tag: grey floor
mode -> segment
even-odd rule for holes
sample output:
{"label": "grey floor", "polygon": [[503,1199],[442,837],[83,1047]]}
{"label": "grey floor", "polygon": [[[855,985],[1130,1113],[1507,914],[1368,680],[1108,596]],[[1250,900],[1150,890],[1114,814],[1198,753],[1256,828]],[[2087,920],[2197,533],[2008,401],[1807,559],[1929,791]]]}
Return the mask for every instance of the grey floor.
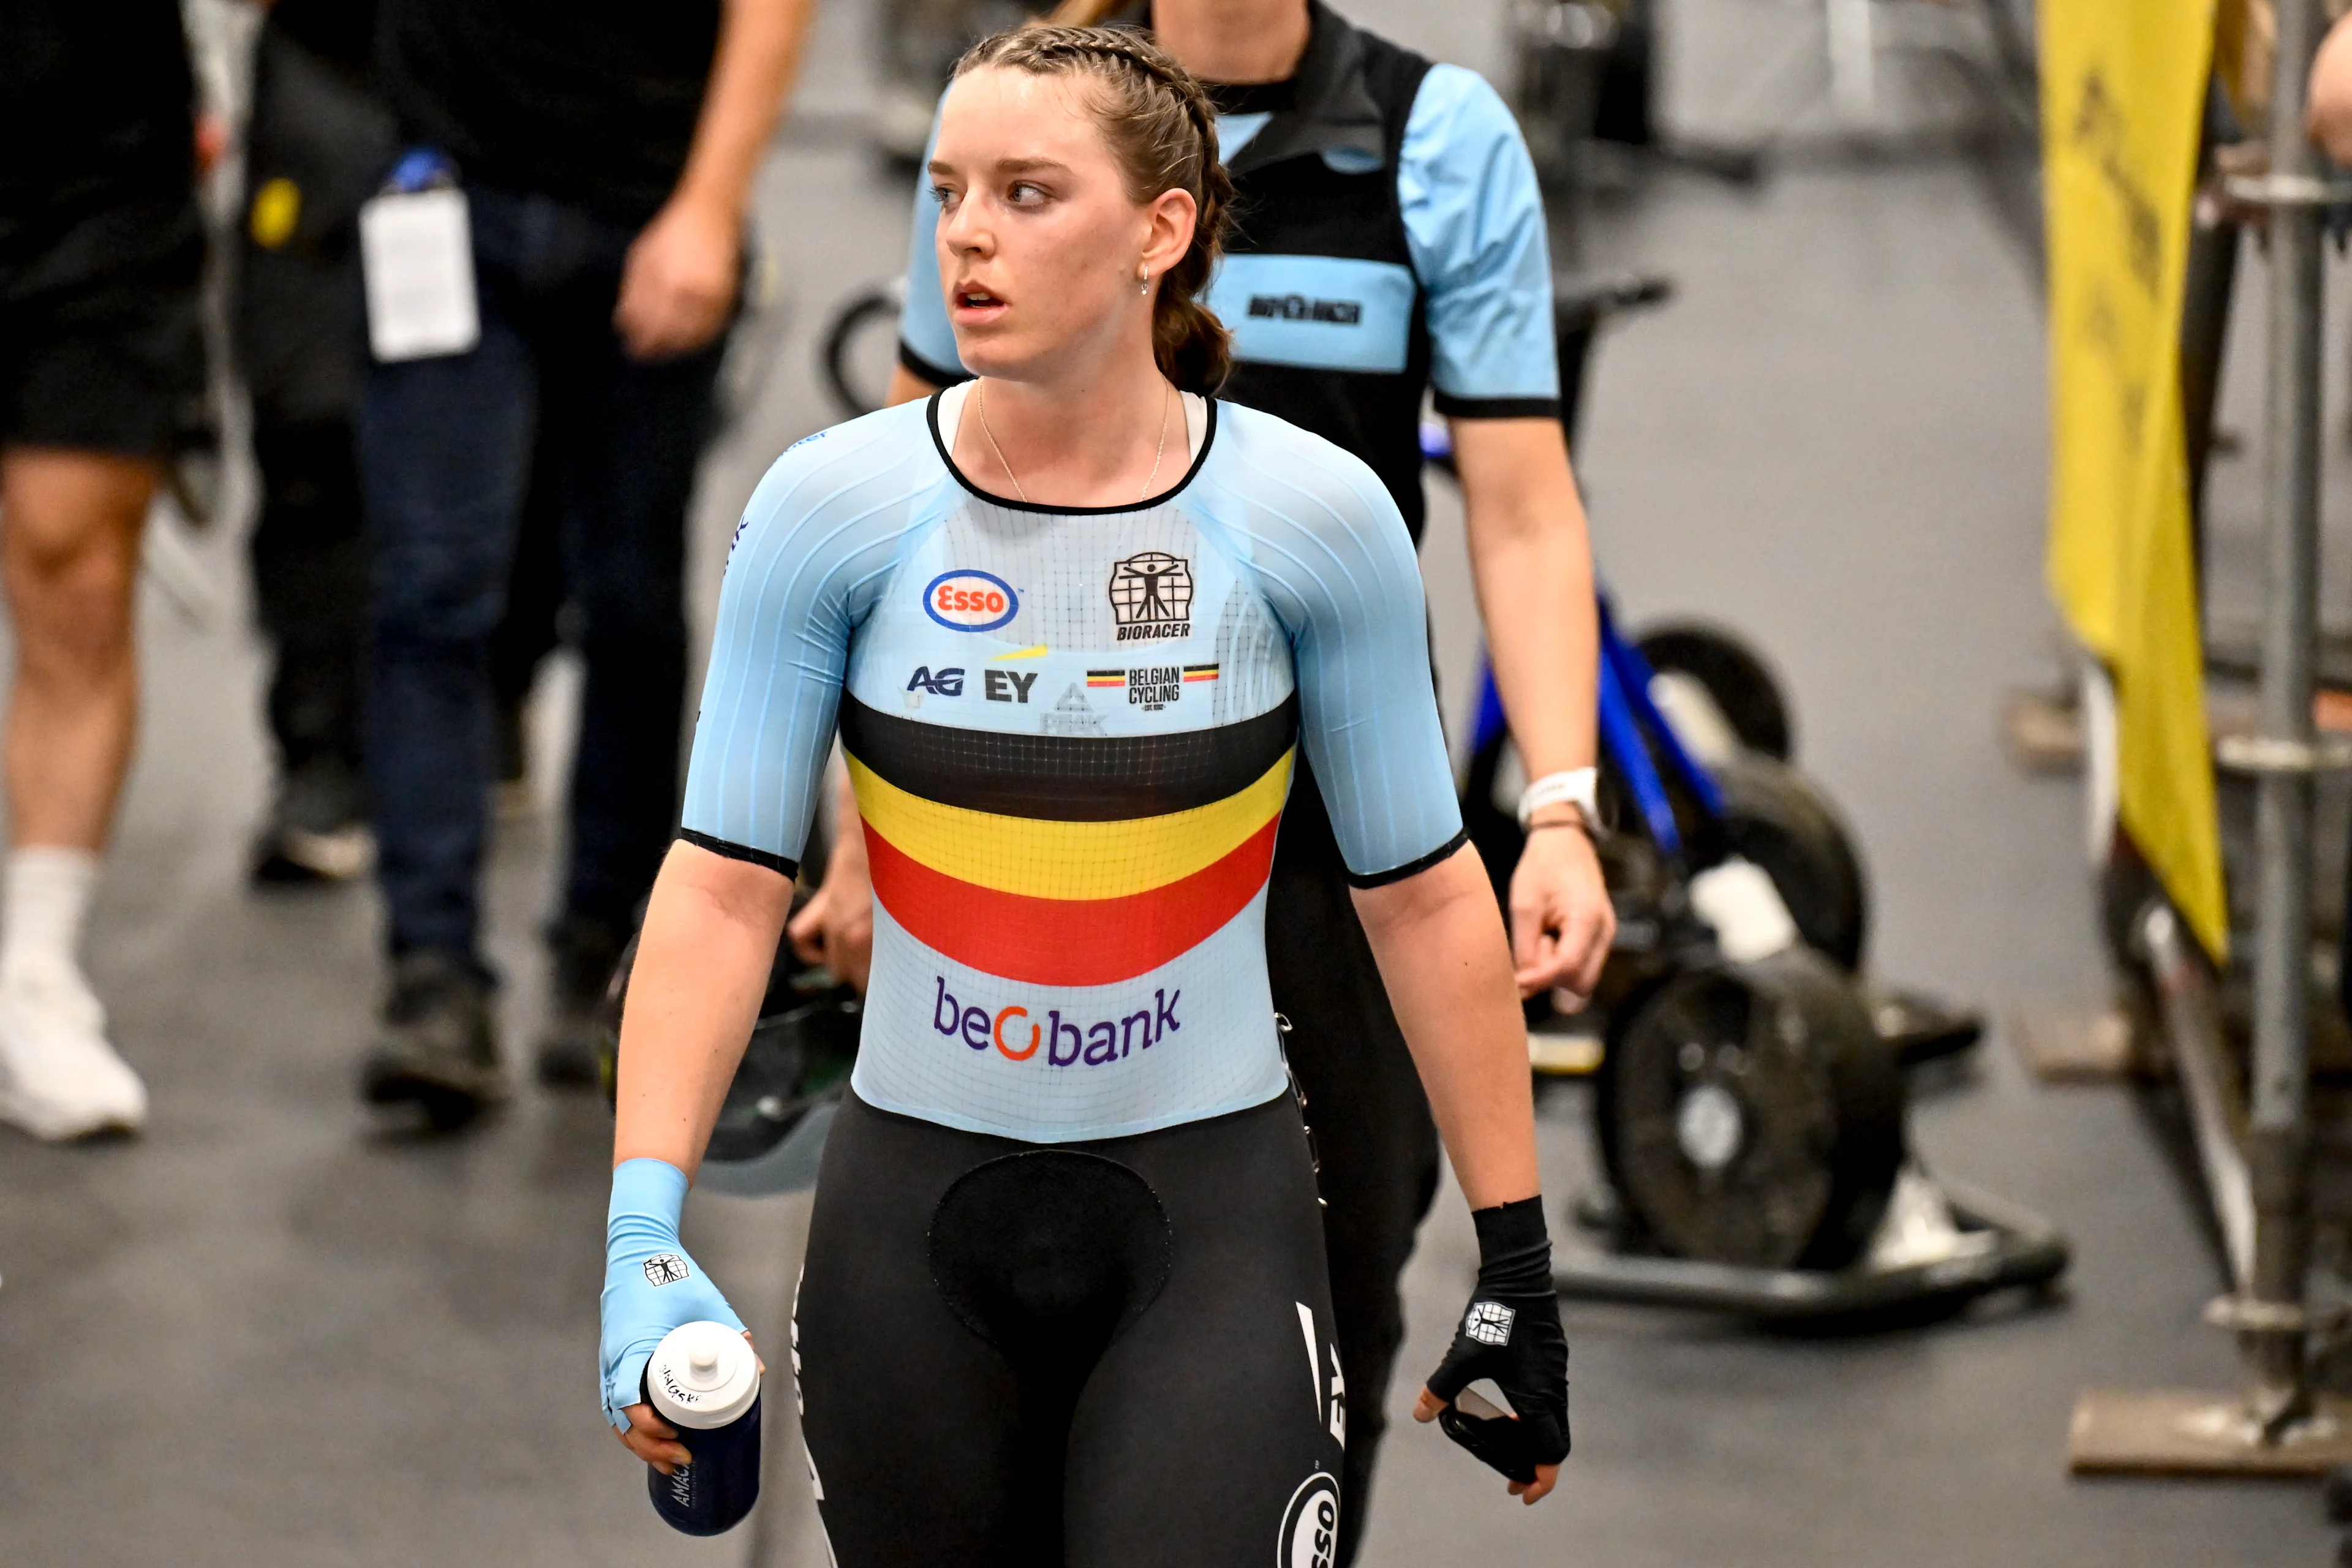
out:
{"label": "grey floor", "polygon": [[[823,1563],[804,1489],[785,1465],[751,1530],[709,1543],[668,1535],[645,1505],[640,1469],[600,1428],[593,1378],[608,1121],[600,1105],[526,1093],[499,1123],[457,1142],[422,1142],[373,1131],[351,1093],[379,981],[371,894],[255,897],[239,877],[266,772],[233,528],[190,543],[231,599],[209,617],[198,595],[147,593],[145,731],[89,950],[119,1042],[153,1088],[154,1123],[140,1142],[58,1150],[0,1135],[0,1339],[16,1397],[0,1432],[0,1561],[22,1564]],[[1593,260],[1669,269],[1680,298],[1606,343],[1580,454],[1603,569],[1629,617],[1697,611],[1738,624],[1774,653],[1800,700],[1803,759],[1843,801],[1871,856],[1882,970],[2007,1009],[2102,995],[2075,787],[2011,773],[1993,730],[2003,689],[2049,678],[2053,618],[2039,584],[2044,458],[2041,321],[2029,267],[1958,167],[1807,163],[1753,195],[1677,175],[1647,187],[1593,239]],[[2318,1564],[2328,1551],[2312,1493],[2298,1487],[2070,1482],[2062,1472],[2066,1415],[2083,1385],[2232,1383],[2231,1346],[2196,1320],[2218,1279],[2190,1204],[2121,1091],[2034,1087],[2000,1038],[1916,1106],[1915,1138],[1930,1160],[2060,1218],[2078,1250],[2063,1302],[1856,1341],[1768,1339],[1706,1319],[1574,1308],[1576,1452],[1558,1499],[1526,1510],[1429,1429],[1401,1428],[1385,1461],[1367,1563]],[[733,513],[772,454],[830,417],[813,379],[812,335],[835,301],[899,265],[906,193],[863,149],[864,12],[835,4],[761,202],[796,314],[773,375],[709,463],[697,514],[698,614]],[[688,1209],[689,1241],[774,1347],[806,1202],[701,1197]],[[530,1037],[543,966],[533,940],[559,828],[545,809],[503,825],[489,885],[510,1049]],[[1686,0],[1672,8],[1676,111],[1697,127],[1802,11],[1760,0]],[[1446,1194],[1409,1274],[1412,1370],[1433,1363],[1473,1261],[1459,1197]],[[1383,0],[1354,11],[1430,51],[1494,70],[1501,5]],[[1427,560],[1455,701],[1471,646],[1457,516],[1441,500]],[[1546,1102],[1549,1186],[1569,1191],[1586,1156],[1573,1093]],[[2241,560],[2255,512],[2246,474],[2225,476],[2218,528]],[[568,673],[557,668],[541,703],[543,774],[561,769]],[[2236,374],[2228,418],[2258,429],[2252,374]]]}

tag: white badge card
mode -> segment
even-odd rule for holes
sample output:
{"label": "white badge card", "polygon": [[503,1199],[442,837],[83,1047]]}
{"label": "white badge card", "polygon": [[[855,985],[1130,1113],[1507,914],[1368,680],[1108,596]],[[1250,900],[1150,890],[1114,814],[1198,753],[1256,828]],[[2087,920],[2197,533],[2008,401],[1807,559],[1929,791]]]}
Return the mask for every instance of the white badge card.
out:
{"label": "white badge card", "polygon": [[467,200],[461,189],[436,188],[417,193],[380,195],[362,205],[359,222],[370,347],[378,362],[392,363],[467,353],[477,345],[480,336]]}

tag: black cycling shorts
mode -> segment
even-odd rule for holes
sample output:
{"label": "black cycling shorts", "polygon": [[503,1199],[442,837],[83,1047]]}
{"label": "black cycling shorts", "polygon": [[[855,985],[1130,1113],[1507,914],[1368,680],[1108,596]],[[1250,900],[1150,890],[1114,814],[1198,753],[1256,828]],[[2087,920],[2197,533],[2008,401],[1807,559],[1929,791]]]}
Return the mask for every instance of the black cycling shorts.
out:
{"label": "black cycling shorts", "polygon": [[192,186],[110,198],[100,205],[47,214],[12,215],[0,226],[0,446],[43,447],[143,458],[162,458],[203,426],[205,373],[199,293],[205,250],[204,233]]}
{"label": "black cycling shorts", "polygon": [[822,1518],[839,1568],[954,1563],[961,1568],[1225,1568],[1264,1562],[1328,1568],[1336,1542],[1345,1397],[1331,1327],[1314,1177],[1297,1108],[1288,1095],[1242,1111],[1124,1139],[1045,1146],[957,1131],[845,1100],[824,1154],[793,1331],[804,1433]]}

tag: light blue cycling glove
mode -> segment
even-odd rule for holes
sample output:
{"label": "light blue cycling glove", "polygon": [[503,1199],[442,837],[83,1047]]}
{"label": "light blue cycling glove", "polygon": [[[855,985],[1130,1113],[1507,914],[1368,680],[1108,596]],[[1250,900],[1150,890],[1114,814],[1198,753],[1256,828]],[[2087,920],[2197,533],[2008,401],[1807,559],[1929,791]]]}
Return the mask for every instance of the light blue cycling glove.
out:
{"label": "light blue cycling glove", "polygon": [[641,1402],[641,1377],[653,1352],[668,1331],[690,1321],[717,1321],[741,1331],[742,1321],[680,1242],[679,1220],[689,1181],[679,1168],[659,1159],[635,1157],[615,1167],[607,1225],[607,1263],[602,1297],[601,1387],[604,1414],[618,1431],[630,1428],[625,1407]]}

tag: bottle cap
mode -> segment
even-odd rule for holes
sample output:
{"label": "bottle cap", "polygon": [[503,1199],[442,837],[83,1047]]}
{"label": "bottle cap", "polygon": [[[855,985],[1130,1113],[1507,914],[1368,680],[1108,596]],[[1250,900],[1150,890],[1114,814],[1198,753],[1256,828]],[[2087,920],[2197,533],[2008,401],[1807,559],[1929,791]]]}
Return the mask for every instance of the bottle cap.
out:
{"label": "bottle cap", "polygon": [[740,1332],[723,1324],[708,1321],[684,1324],[671,1331],[655,1349],[646,1369],[646,1386],[655,1411],[665,1421],[682,1429],[710,1430],[729,1425],[748,1410],[758,1395],[761,1379],[754,1350]]}

